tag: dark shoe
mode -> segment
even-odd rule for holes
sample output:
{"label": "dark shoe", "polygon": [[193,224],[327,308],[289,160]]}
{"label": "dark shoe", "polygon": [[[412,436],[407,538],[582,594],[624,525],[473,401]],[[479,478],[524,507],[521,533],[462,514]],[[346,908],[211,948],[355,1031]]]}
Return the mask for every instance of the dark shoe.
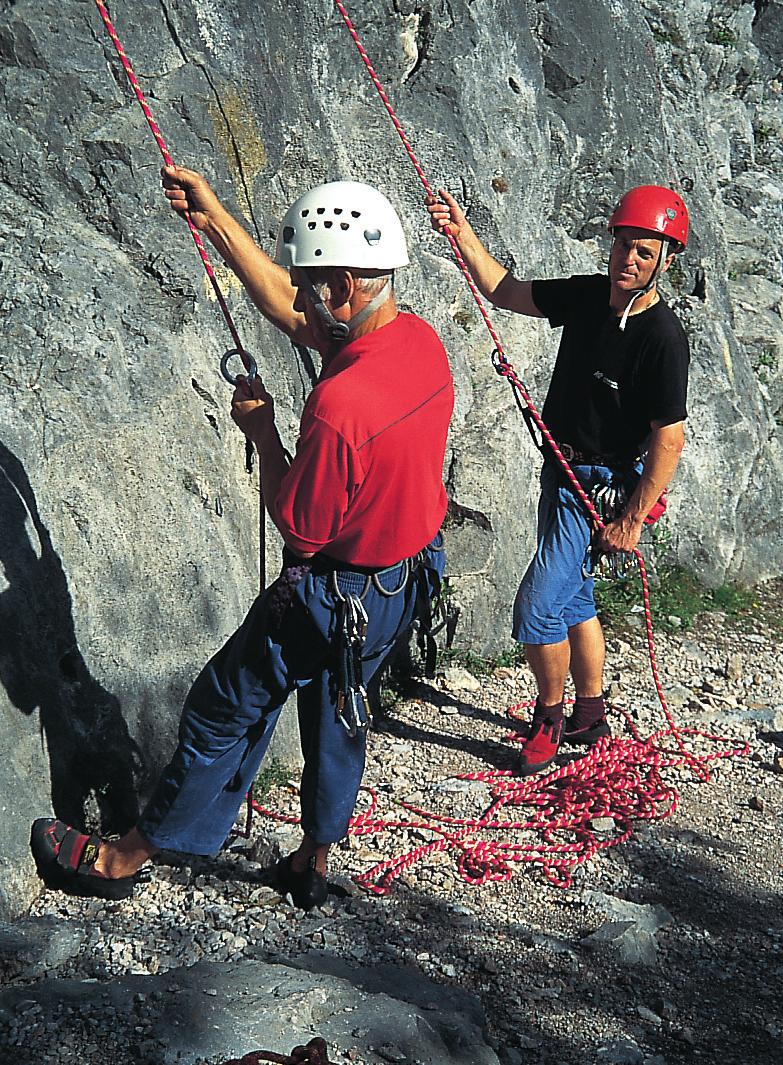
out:
{"label": "dark shoe", "polygon": [[323,904],[327,897],[328,891],[326,877],[319,873],[312,866],[302,872],[295,872],[292,867],[292,854],[280,859],[276,867],[276,877],[278,887],[282,894],[290,894],[295,906],[304,910],[309,910]]}
{"label": "dark shoe", "polygon": [[30,843],[38,874],[47,886],[73,895],[95,897],[111,900],[122,900],[132,895],[136,877],[132,876],[116,879],[110,879],[97,872],[94,867],[101,841],[98,835],[89,836],[54,818],[40,818],[33,822]]}
{"label": "dark shoe", "polygon": [[555,719],[543,716],[537,708],[532,720],[529,734],[521,750],[520,757],[519,775],[523,777],[537,773],[549,766],[556,756],[560,742],[564,724],[562,716]]}
{"label": "dark shoe", "polygon": [[578,745],[591,746],[603,737],[611,736],[611,728],[603,716],[589,724],[585,724],[574,720],[573,716],[566,720],[562,738],[562,742],[572,745]]}

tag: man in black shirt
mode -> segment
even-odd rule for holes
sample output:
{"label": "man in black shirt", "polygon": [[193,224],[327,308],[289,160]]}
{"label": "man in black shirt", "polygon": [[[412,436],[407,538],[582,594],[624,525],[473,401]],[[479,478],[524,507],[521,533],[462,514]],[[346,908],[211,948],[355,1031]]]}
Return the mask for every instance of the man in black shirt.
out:
{"label": "man in black shirt", "polygon": [[[545,317],[563,333],[542,417],[587,495],[607,489],[625,502],[619,513],[594,534],[590,516],[552,455],[546,456],[541,478],[537,551],[521,583],[514,606],[514,637],[523,643],[537,683],[538,695],[527,741],[522,749],[520,772],[528,776],[551,764],[561,741],[589,746],[609,734],[603,691],[604,637],[594,604],[591,554],[635,550],[646,520],[674,474],[683,447],[689,353],[687,338],[677,317],[659,296],[657,279],[687,242],[688,218],[686,206],[676,192],[658,185],[633,188],[618,203],[608,223],[613,237],[608,274],[544,281],[519,281],[487,252],[454,199],[444,191],[426,200],[434,229],[452,234],[482,294],[497,306],[535,317]],[[564,686],[570,671],[577,697],[570,717],[564,721]]]}

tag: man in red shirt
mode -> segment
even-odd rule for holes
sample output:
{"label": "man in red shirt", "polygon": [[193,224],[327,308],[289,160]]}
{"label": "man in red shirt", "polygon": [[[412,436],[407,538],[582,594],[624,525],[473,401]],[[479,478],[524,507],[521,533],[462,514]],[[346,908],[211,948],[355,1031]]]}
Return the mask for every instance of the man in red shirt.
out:
{"label": "man in red shirt", "polygon": [[295,458],[290,462],[275,428],[273,400],[259,379],[237,378],[231,416],[258,450],[264,499],[284,542],[282,574],[255,602],[241,627],[198,676],[184,704],[177,748],[136,826],[116,843],[88,836],[52,818],[35,821],[31,843],[40,874],[49,885],[80,893],[120,899],[132,893],[136,871],[160,847],[204,855],[215,853],[229,834],[243,798],[257,772],[284,702],[296,689],[304,764],[301,793],[303,839],[299,849],[277,865],[278,884],[304,909],[327,898],[326,861],[330,845],[346,835],[363,773],[368,715],[365,686],[415,615],[416,601],[433,597],[444,566],[439,529],[448,503],[441,475],[454,390],[446,353],[434,330],[417,316],[398,312],[393,291],[393,270],[409,263],[403,231],[391,203],[372,186],[336,181],[313,189],[294,203],[281,222],[274,262],[227,212],[200,174],[180,168],[164,167],[162,181],[173,210],[188,214],[238,276],[263,315],[292,339],[322,353],[322,373],[304,408]]}

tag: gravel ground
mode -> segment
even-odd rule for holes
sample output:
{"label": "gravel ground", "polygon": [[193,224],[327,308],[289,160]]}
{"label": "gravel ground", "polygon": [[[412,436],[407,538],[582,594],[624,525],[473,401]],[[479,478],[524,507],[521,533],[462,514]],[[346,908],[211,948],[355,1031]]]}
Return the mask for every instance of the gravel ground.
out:
{"label": "gravel ground", "polygon": [[[536,863],[515,863],[511,880],[472,886],[459,877],[456,850],[426,856],[401,874],[386,897],[373,897],[357,889],[350,878],[436,837],[420,827],[352,837],[334,852],[331,875],[335,891],[322,909],[304,916],[267,884],[263,866],[294,843],[297,829],[256,813],[249,841],[238,837],[215,861],[161,854],[131,901],[108,904],[44,892],[31,911],[36,918],[66,918],[83,931],[77,950],[58,967],[56,975],[96,981],[95,1015],[82,1017],[83,1037],[77,1057],[61,1051],[56,1022],[37,1023],[33,1006],[8,1019],[8,1039],[40,1062],[156,1062],[154,1031],[145,1026],[143,995],[132,1030],[113,1032],[97,993],[103,983],[128,974],[155,974],[205,958],[221,962],[245,953],[270,960],[328,953],[363,965],[401,961],[441,984],[458,986],[478,996],[487,1016],[489,1040],[505,1063],[646,1062],[650,1065],[696,1061],[736,1065],[783,1061],[783,923],[780,834],[783,787],[783,668],[779,654],[781,582],[760,589],[758,610],[736,620],[705,613],[688,632],[656,637],[662,681],[679,724],[719,734],[721,742],[687,737],[688,746],[700,754],[747,747],[747,754],[711,761],[709,782],[684,765],[662,769],[663,783],[680,794],[676,810],[668,818],[636,821],[631,838],[612,847],[623,821],[595,815],[588,826],[603,848],[575,869],[571,887],[553,886]],[[508,770],[515,765],[506,708],[531,697],[531,678],[525,667],[500,667],[479,679],[452,665],[432,683],[421,683],[391,706],[370,738],[366,782],[378,795],[380,817],[400,819],[400,799],[454,816],[476,816],[488,804],[488,785],[459,774]],[[607,675],[613,704],[624,707],[643,737],[665,726],[652,680],[642,631],[626,628],[609,634]],[[296,810],[294,789],[278,784],[264,800],[279,811]],[[31,982],[30,972],[7,963],[5,987]],[[540,844],[542,835],[510,828],[496,838]],[[518,821],[530,808],[506,806],[503,815]],[[613,716],[615,735],[629,736],[623,717]]]}

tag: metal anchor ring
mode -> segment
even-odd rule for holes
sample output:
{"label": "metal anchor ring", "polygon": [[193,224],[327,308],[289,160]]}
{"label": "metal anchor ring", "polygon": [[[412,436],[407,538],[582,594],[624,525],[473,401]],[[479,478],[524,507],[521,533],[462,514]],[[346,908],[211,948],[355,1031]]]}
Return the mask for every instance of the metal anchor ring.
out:
{"label": "metal anchor ring", "polygon": [[220,363],[220,370],[222,375],[227,382],[236,388],[238,382],[236,377],[232,375],[228,369],[228,361],[235,356],[241,356],[249,362],[249,367],[246,373],[246,379],[249,384],[257,377],[257,365],[254,359],[249,353],[240,351],[237,347],[227,351],[222,357]]}

